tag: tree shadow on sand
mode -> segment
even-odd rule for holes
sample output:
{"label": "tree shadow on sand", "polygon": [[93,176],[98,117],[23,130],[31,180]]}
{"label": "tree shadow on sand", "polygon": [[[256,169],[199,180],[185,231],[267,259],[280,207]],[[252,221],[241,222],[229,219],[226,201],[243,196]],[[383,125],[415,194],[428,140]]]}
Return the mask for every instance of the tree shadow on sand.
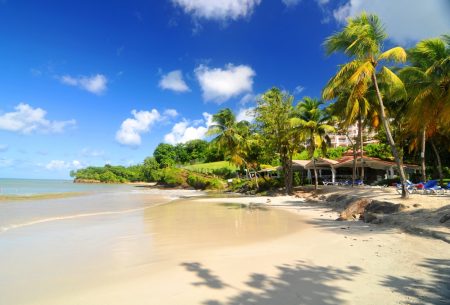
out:
{"label": "tree shadow on sand", "polygon": [[227,287],[228,287],[228,285],[221,281],[219,277],[215,276],[209,269],[203,268],[201,263],[195,262],[188,262],[190,263],[185,262],[180,265],[185,267],[187,271],[193,272],[203,281],[192,283],[192,285],[197,286],[206,286],[213,289],[221,289]]}
{"label": "tree shadow on sand", "polygon": [[[332,267],[328,267],[309,265],[301,261],[299,261],[294,264],[285,264],[277,267],[279,273],[275,276],[271,276],[258,273],[254,273],[250,275],[248,281],[244,283],[247,287],[246,289],[238,290],[236,294],[224,302],[217,300],[208,300],[202,303],[208,305],[272,305],[277,304],[292,305],[305,304],[303,305],[339,304],[344,302],[340,297],[341,294],[349,292],[344,289],[337,286],[331,282],[338,280],[352,281],[354,276],[362,272],[361,268],[356,266],[352,266],[342,269]],[[198,263],[188,263],[191,265],[184,264],[188,271],[193,271],[207,283],[209,281],[205,276],[204,272],[201,276],[197,270],[188,269],[189,265],[202,266]],[[222,288],[232,286],[226,284],[216,277],[213,277],[216,281],[221,283]],[[213,272],[209,271],[205,274],[210,274]],[[202,267],[203,270],[208,270]]]}
{"label": "tree shadow on sand", "polygon": [[382,285],[389,287],[399,293],[408,297],[410,305],[428,304],[439,305],[450,304],[450,260],[444,259],[428,259],[419,266],[425,268],[433,278],[429,281],[411,277],[402,277],[388,276],[382,283]]}

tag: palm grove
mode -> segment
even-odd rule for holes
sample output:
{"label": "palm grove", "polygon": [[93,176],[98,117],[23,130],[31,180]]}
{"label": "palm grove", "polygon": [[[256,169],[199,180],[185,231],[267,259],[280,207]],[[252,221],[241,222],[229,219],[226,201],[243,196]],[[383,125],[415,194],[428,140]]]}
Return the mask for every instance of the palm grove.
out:
{"label": "palm grove", "polygon": [[[221,182],[208,182],[206,177],[183,170],[180,166],[188,163],[226,160],[247,173],[261,169],[265,165],[281,165],[283,173],[282,184],[287,194],[291,193],[294,185],[292,163],[294,157],[314,160],[314,184],[317,189],[318,182],[315,161],[317,156],[329,156],[329,133],[345,134],[350,125],[358,124],[358,137],[353,142],[354,158],[362,157],[369,147],[363,148],[364,131],[368,128],[377,131],[380,142],[375,150],[378,157],[392,157],[396,164],[400,182],[403,186],[402,197],[407,197],[406,186],[406,176],[402,166],[403,160],[414,161],[420,156],[423,182],[427,179],[427,163],[435,165],[438,175],[442,182],[449,159],[448,147],[450,118],[450,35],[444,35],[440,38],[425,39],[407,51],[399,46],[383,51],[383,46],[387,36],[377,15],[363,13],[357,17],[348,19],[346,26],[326,39],[324,45],[327,54],[342,53],[349,59],[339,66],[336,73],[325,86],[319,99],[306,97],[295,104],[293,95],[274,87],[261,95],[254,110],[254,122],[237,121],[234,113],[226,107],[214,115],[208,133],[211,141],[196,140],[180,145],[160,144],[155,150],[154,157],[147,158],[143,164],[129,168],[133,173],[131,179],[120,175],[114,175],[119,179],[169,182],[166,180],[177,180],[182,184],[183,176],[190,186],[214,186],[220,189]],[[87,168],[72,174],[79,178],[86,177],[85,172],[94,169],[112,177],[105,168]],[[233,171],[221,170],[214,175],[224,178],[232,176]],[[258,189],[260,181],[256,176],[251,183]],[[364,176],[363,167],[359,173]]]}

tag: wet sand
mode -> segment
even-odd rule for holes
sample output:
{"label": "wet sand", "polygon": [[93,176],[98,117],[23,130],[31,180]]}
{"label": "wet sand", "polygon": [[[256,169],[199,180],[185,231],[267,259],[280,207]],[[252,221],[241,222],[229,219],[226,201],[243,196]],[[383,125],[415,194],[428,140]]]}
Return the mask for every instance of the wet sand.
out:
{"label": "wet sand", "polygon": [[[0,237],[0,304],[143,304],[144,300],[157,297],[159,304],[165,304],[173,295],[173,290],[169,292],[175,280],[191,275],[192,268],[197,268],[195,262],[221,249],[231,248],[270,242],[301,230],[304,223],[301,219],[287,212],[270,209],[250,209],[239,204],[196,202],[188,199],[169,202],[174,198],[154,194],[150,195],[123,193],[114,193],[53,200],[5,203],[0,208],[2,230]],[[195,288],[186,281],[186,288],[195,294]],[[183,304],[195,304],[188,300]],[[175,303],[180,304],[180,298]]]}
{"label": "wet sand", "polygon": [[[356,222],[343,223],[334,221],[337,216],[325,208],[307,205],[304,200],[291,197],[274,197],[270,204],[278,208],[266,206],[267,198],[208,198],[173,200],[181,191],[164,191],[148,195],[126,193],[85,198],[77,209],[72,205],[83,197],[42,202],[45,217],[59,215],[63,217],[29,225],[13,227],[0,233],[0,304],[72,305],[165,304],[249,305],[344,304],[447,304],[450,293],[450,248],[448,244],[438,240],[405,234],[395,229],[377,230],[377,226]],[[9,215],[25,213],[10,206]],[[25,210],[41,211],[30,203]],[[251,202],[263,204],[252,208],[245,206]],[[30,215],[19,217],[29,221]]]}

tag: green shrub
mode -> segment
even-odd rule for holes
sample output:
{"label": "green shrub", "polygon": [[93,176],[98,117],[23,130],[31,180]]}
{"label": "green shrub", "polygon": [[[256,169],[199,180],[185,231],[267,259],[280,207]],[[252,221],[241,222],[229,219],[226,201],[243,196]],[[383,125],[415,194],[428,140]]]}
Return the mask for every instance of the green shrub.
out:
{"label": "green shrub", "polygon": [[196,189],[203,189],[220,190],[224,189],[224,183],[221,179],[213,177],[205,177],[198,174],[193,173],[189,173],[187,180],[187,183],[191,186]]}
{"label": "green shrub", "polygon": [[223,167],[223,168],[212,169],[212,174],[219,176],[225,179],[228,179],[236,177],[236,172],[234,169],[227,167]]}
{"label": "green shrub", "polygon": [[196,189],[201,189],[203,190],[207,188],[209,184],[209,181],[204,177],[197,174],[191,173],[188,175],[187,182],[190,186],[191,186]]}
{"label": "green shrub", "polygon": [[186,173],[182,170],[177,168],[170,167],[162,169],[161,172],[161,176],[159,180],[159,182],[161,182],[166,185],[170,187],[182,186],[186,186],[186,181],[185,177]]}

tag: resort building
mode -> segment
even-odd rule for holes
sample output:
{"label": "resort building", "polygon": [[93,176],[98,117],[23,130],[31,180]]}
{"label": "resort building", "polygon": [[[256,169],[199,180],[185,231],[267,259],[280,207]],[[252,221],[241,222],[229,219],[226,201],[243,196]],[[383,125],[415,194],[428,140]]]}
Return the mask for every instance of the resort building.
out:
{"label": "resort building", "polygon": [[[352,125],[347,128],[348,132],[348,135],[340,133],[331,134],[329,135],[331,142],[331,147],[335,148],[341,146],[347,147],[352,145],[351,141],[349,140],[349,136],[353,142],[353,143],[357,143],[358,131],[358,127],[357,123]],[[379,141],[374,139],[377,134],[375,131],[368,128],[364,128],[363,135],[365,139],[363,144],[375,143]]]}
{"label": "resort building", "polygon": [[[351,180],[353,171],[353,151],[348,151],[344,156],[337,160],[333,160],[325,158],[317,158],[315,161],[315,165],[320,181],[332,184],[336,184],[342,182]],[[359,155],[356,160],[356,175],[355,179],[360,179],[360,170],[363,165],[364,169],[364,184],[369,184],[386,179],[391,179],[397,177],[396,163],[392,161],[387,161],[377,158],[365,156],[361,159]],[[303,178],[310,180],[314,180],[314,161],[310,160],[293,160],[293,172],[300,172]],[[409,164],[403,164],[404,167],[407,174],[414,173],[420,169],[419,165]],[[264,170],[265,173],[272,172],[271,176],[274,176],[274,172],[283,170],[280,166],[275,169],[269,170]]]}

